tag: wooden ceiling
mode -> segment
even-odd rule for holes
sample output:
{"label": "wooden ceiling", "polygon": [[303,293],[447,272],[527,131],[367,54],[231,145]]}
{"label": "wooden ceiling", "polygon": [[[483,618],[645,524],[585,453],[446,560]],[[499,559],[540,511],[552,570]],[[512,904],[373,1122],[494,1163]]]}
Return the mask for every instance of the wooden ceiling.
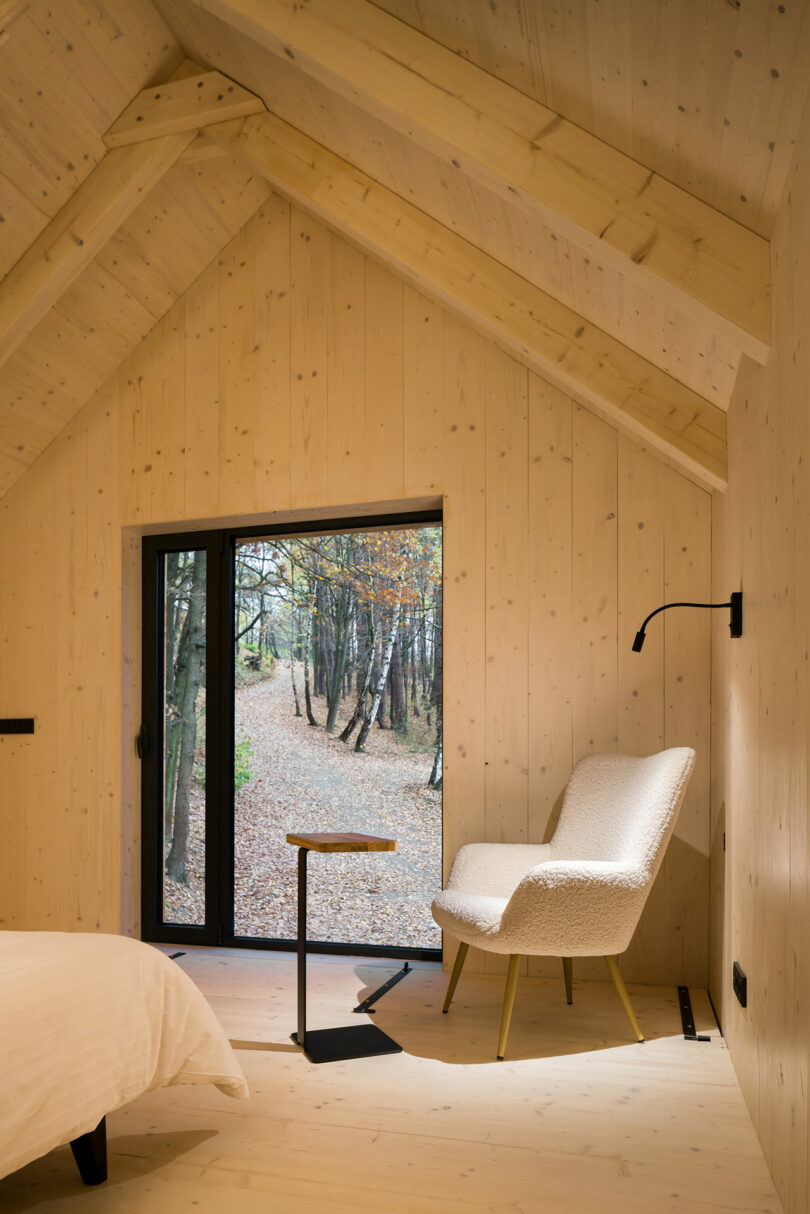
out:
{"label": "wooden ceiling", "polygon": [[[451,306],[574,396],[645,440],[707,484],[723,486],[724,422],[741,350],[763,361],[768,352],[768,243],[810,80],[810,3],[739,0],[601,0],[320,0],[0,0],[0,422],[0,494],[6,491],[275,188]],[[195,119],[183,97],[143,89],[216,67],[233,82],[225,114],[198,104]],[[237,84],[253,95],[236,109]],[[113,205],[110,183],[123,182]]]}
{"label": "wooden ceiling", "polygon": [[[205,158],[192,148],[164,170],[133,179],[131,201],[120,223],[97,187],[108,166],[120,198],[125,183],[120,162],[111,161],[103,135],[144,86],[183,71],[184,52],[149,0],[66,0],[55,5],[31,0],[0,45],[0,233],[0,266],[5,276],[0,288],[0,494],[5,493],[266,199],[270,187],[229,157]],[[67,217],[64,236],[82,257],[72,205],[91,189],[98,195],[100,218],[113,213],[112,232],[103,231],[97,255],[83,263],[34,324],[26,323],[22,342],[13,322],[27,314],[22,302],[39,306],[46,285],[39,276],[24,302],[15,278],[41,240],[44,261],[55,267],[64,253],[53,234],[61,218]]]}
{"label": "wooden ceiling", "polygon": [[764,237],[770,236],[797,134],[808,85],[810,21],[805,0],[552,0],[374,0],[375,4],[573,122]]}

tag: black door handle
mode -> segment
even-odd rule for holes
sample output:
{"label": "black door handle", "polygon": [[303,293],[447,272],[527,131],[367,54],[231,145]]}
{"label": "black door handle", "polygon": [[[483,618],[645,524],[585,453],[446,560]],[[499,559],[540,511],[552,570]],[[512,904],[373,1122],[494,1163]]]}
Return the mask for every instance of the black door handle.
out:
{"label": "black door handle", "polygon": [[135,742],[136,750],[139,759],[143,759],[148,748],[148,744],[149,740],[147,727],[142,724],[140,732],[136,738]]}

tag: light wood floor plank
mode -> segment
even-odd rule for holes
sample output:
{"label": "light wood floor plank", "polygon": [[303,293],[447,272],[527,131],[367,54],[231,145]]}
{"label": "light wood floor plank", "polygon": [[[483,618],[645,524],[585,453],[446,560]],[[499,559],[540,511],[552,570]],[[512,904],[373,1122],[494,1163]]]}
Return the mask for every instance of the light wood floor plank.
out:
{"label": "light wood floor plank", "polygon": [[[450,1015],[439,1014],[447,977],[436,964],[421,963],[379,1003],[374,1021],[403,1045],[403,1054],[314,1067],[288,1041],[295,1022],[295,956],[190,948],[178,962],[203,989],[236,1045],[252,1091],[249,1102],[233,1102],[211,1088],[168,1088],[147,1095],[109,1117],[110,1180],[98,1190],[80,1186],[65,1147],[0,1182],[0,1212],[10,1214],[47,1207],[101,1214],[158,1214],[191,1211],[215,1214],[372,1214],[512,1214],[679,1211],[781,1211],[705,993],[692,992],[698,1031],[710,1033],[709,1044],[684,1041],[674,988],[630,987],[648,1044],[629,1042],[625,1015],[610,983],[576,981],[572,1008],[565,1004],[562,980],[521,978],[506,1063],[494,1061],[502,982],[496,975],[463,974]],[[309,960],[311,1028],[359,1022],[350,1009],[398,968],[397,962],[330,957]]]}

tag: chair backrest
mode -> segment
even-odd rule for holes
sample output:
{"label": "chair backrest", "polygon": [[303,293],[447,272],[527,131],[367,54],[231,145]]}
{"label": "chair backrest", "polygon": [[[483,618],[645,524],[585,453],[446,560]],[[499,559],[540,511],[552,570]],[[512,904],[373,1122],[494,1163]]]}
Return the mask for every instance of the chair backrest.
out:
{"label": "chair backrest", "polygon": [[584,757],[575,767],[567,787],[559,822],[551,842],[551,859],[622,861],[640,867],[649,881],[654,878],[673,829],[695,760],[695,752],[690,748],[679,746],[645,757],[637,757],[612,753]]}

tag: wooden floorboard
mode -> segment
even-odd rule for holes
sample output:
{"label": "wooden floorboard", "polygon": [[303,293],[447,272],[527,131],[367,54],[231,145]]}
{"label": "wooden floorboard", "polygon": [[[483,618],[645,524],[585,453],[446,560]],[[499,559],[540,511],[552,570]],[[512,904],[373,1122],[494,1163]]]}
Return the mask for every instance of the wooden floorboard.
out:
{"label": "wooden floorboard", "polygon": [[[204,990],[236,1047],[251,1088],[251,1100],[236,1103],[209,1087],[173,1087],[148,1094],[108,1117],[111,1179],[97,1190],[79,1184],[68,1147],[60,1149],[0,1182],[0,1212],[61,1210],[105,1214],[173,1214],[176,1210],[244,1214],[412,1214],[506,1214],[713,1211],[781,1212],[705,992],[691,992],[698,1031],[712,1036],[708,1044],[684,1041],[675,988],[630,987],[647,1043],[635,1045],[612,983],[575,981],[573,1007],[566,1006],[562,980],[520,979],[506,1062],[494,1061],[503,980],[496,976],[463,975],[449,1016],[439,1014],[447,977],[435,964],[421,963],[382,999],[373,1020],[403,1046],[403,1054],[317,1066],[311,1065],[288,1039],[295,1024],[295,955],[190,948],[178,962]],[[310,959],[310,1028],[362,1022],[350,1009],[397,970],[399,962],[326,957]]]}

